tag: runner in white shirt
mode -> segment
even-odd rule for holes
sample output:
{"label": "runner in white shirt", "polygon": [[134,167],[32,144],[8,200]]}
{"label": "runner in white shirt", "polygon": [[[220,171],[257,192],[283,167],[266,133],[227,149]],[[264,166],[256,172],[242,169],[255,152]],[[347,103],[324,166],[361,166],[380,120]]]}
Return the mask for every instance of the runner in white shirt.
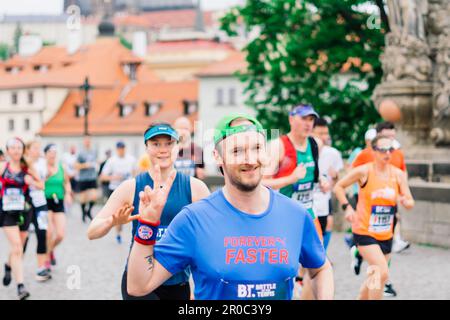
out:
{"label": "runner in white shirt", "polygon": [[[49,280],[51,277],[47,260],[47,249],[48,215],[48,209],[44,191],[42,188],[40,189],[30,185],[30,195],[33,208],[32,226],[34,227],[34,232],[37,239],[37,247],[36,251],[37,257],[37,264],[38,266],[36,274],[36,280],[42,282]],[[26,144],[26,158],[30,166],[32,166],[36,173],[38,174],[41,181],[45,181],[47,177],[47,164],[45,159],[41,155],[41,145],[39,141],[34,140]],[[24,247],[24,253],[26,249],[26,244]]]}
{"label": "runner in white shirt", "polygon": [[[109,181],[108,192],[109,190],[108,198],[112,193],[122,182],[135,176],[137,172],[137,163],[136,159],[132,156],[126,153],[126,148],[124,142],[118,142],[116,145],[116,154],[107,160],[103,169],[100,176],[100,181]],[[116,238],[118,243],[121,244],[121,232],[122,228],[120,224],[116,228],[117,234]]]}
{"label": "runner in white shirt", "polygon": [[[323,146],[319,152],[319,174],[329,180],[332,185],[337,181],[339,172],[344,168],[344,165],[341,154],[338,150],[330,146],[330,138],[328,124],[326,120],[318,118],[315,123],[313,133],[314,136],[323,141]],[[313,209],[318,217],[322,229],[325,249],[327,249],[331,235],[333,223],[331,200],[331,191],[323,193],[320,189],[316,189],[313,198]]]}

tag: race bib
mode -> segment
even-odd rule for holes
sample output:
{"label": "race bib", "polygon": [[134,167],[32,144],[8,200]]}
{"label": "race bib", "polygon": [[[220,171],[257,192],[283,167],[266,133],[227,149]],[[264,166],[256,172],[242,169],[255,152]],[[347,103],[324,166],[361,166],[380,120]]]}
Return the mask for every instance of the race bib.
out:
{"label": "race bib", "polygon": [[228,300],[287,300],[289,297],[289,285],[290,277],[287,280],[278,282],[272,281],[227,281],[222,279],[223,287],[221,295],[221,299]]}
{"label": "race bib", "polygon": [[5,190],[5,193],[2,200],[2,207],[3,211],[7,212],[10,211],[24,211],[25,209],[25,197],[23,194],[22,190],[18,188],[9,188]]}
{"label": "race bib", "polygon": [[370,219],[369,230],[371,232],[377,233],[381,233],[386,232],[392,230],[393,223],[394,217],[394,206],[390,206],[374,205],[372,208]]}
{"label": "race bib", "polygon": [[303,183],[295,184],[294,187],[294,191],[291,198],[299,202],[307,209],[311,209],[313,205],[313,188],[314,184],[311,182],[307,182],[309,183]]}
{"label": "race bib", "polygon": [[47,204],[44,191],[40,190],[33,190],[35,191],[30,191],[30,195],[32,202],[33,206],[36,208],[38,208]]}

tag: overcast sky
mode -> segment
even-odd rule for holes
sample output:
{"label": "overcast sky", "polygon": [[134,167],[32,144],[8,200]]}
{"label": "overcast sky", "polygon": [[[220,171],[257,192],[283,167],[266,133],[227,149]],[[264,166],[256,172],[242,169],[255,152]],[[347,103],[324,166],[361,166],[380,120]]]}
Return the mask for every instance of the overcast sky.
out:
{"label": "overcast sky", "polygon": [[[61,14],[63,10],[63,0],[0,0],[0,15],[12,15],[35,14],[47,14],[45,15]],[[229,7],[238,3],[243,3],[245,0],[201,0],[202,6],[205,10],[210,10],[223,9]]]}

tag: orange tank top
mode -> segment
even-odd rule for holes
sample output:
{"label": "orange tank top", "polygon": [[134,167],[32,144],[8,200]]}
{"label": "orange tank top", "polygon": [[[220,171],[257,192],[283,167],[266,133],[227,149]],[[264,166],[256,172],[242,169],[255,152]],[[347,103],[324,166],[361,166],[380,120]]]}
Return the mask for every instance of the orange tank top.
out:
{"label": "orange tank top", "polygon": [[368,180],[364,188],[360,188],[356,212],[356,216],[352,224],[352,232],[356,234],[370,236],[380,241],[388,240],[393,237],[393,224],[395,209],[399,193],[399,187],[397,179],[395,175],[395,169],[391,164],[389,167],[389,176],[388,180],[378,177],[375,172],[374,163],[369,164]]}

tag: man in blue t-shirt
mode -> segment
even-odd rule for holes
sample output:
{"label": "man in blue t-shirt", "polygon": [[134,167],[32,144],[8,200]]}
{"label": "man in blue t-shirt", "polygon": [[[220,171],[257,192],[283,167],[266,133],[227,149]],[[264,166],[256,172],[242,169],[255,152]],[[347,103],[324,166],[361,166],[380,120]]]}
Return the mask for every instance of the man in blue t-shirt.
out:
{"label": "man in blue t-shirt", "polygon": [[161,211],[167,199],[173,177],[166,180],[155,179],[153,189],[147,187],[140,193],[139,222],[128,263],[128,293],[135,296],[145,295],[154,290],[172,275],[190,266],[195,284],[195,299],[292,299],[294,280],[300,264],[308,270],[313,281],[314,294],[319,299],[332,299],[334,292],[333,273],[311,217],[300,204],[266,187],[261,184],[263,166],[266,162],[266,144],[263,127],[255,118],[240,113],[224,117],[216,127],[214,156],[225,178],[225,186],[208,197],[183,208],[168,227],[161,240],[154,247]]}

